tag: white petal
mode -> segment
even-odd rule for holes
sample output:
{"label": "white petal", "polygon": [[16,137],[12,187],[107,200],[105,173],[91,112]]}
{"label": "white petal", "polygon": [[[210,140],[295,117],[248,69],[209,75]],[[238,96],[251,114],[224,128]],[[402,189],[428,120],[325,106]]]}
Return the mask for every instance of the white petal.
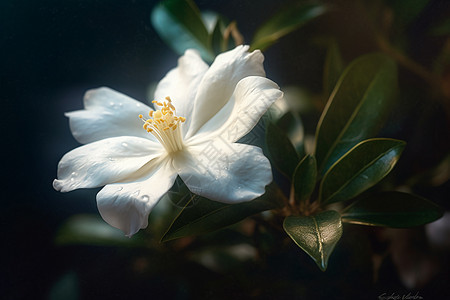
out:
{"label": "white petal", "polygon": [[170,96],[179,116],[188,117],[183,127],[188,129],[188,125],[191,120],[188,116],[190,116],[192,111],[193,103],[200,81],[207,70],[208,66],[201,58],[199,54],[196,50],[187,50],[183,56],[179,58],[177,67],[171,70],[158,84],[155,93],[155,100],[159,101],[163,101],[165,97]]}
{"label": "white petal", "polygon": [[263,65],[264,57],[260,51],[256,50],[251,53],[248,52],[249,46],[239,46],[234,49],[217,56],[215,60],[204,76],[200,84],[194,103],[193,111],[191,116],[192,120],[187,133],[186,138],[191,137],[229,101],[238,82],[242,79],[248,76],[265,76]]}
{"label": "white petal", "polygon": [[229,142],[235,142],[250,131],[258,122],[263,115],[272,104],[283,96],[277,84],[266,78],[258,76],[251,76],[243,79],[238,83],[230,102],[225,106],[200,129],[195,136],[186,142],[186,144],[198,144],[218,137]]}
{"label": "white petal", "polygon": [[160,144],[146,139],[135,137],[117,137],[102,140],[79,147],[65,154],[59,163],[58,168],[58,179],[54,180],[53,185],[55,189],[62,192],[66,192],[80,188],[92,188],[123,180],[137,175],[137,171],[153,159],[165,152]]}
{"label": "white petal", "polygon": [[125,136],[135,136],[153,139],[153,136],[147,133],[142,127],[143,123],[139,118],[139,114],[147,115],[151,108],[144,104],[109,88],[104,87],[87,91],[84,97],[84,103],[85,109],[77,111],[66,113],[66,116],[70,118],[70,127],[73,135],[77,141],[84,144],[110,137]]}
{"label": "white petal", "polygon": [[170,163],[169,159],[155,162],[155,166],[152,172],[145,177],[137,181],[126,183],[119,183],[106,185],[97,195],[97,205],[102,218],[112,226],[122,230],[128,236],[135,234],[138,230],[147,227],[149,213],[159,200],[170,188],[173,184],[177,175]]}
{"label": "white petal", "polygon": [[178,173],[190,190],[194,193],[216,201],[227,203],[233,203],[249,201],[261,195],[265,192],[265,186],[272,181],[272,175],[270,163],[258,147],[236,143],[232,144],[216,139],[202,145],[191,147],[184,151],[174,158],[174,165]]}

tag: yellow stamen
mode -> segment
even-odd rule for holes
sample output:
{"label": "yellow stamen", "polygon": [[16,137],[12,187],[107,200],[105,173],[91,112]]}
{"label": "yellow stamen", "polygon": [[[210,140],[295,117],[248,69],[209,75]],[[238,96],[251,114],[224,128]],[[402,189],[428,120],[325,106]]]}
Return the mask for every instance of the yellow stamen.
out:
{"label": "yellow stamen", "polygon": [[153,134],[169,153],[177,152],[183,148],[183,143],[180,130],[178,124],[185,122],[186,118],[180,116],[176,116],[176,110],[170,97],[166,97],[164,102],[160,102],[156,100],[151,102],[162,108],[154,111],[152,109],[149,113],[150,119],[144,120],[142,114],[138,117],[144,121],[143,128],[148,132]]}

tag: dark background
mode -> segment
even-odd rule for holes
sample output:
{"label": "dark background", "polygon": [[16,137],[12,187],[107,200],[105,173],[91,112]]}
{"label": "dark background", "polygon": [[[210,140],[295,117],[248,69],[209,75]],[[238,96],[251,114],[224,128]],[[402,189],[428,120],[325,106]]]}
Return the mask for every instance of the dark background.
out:
{"label": "dark background", "polygon": [[[79,294],[68,295],[66,299],[82,299],[167,298],[188,299],[197,294],[184,291],[204,288],[201,282],[210,274],[193,266],[179,271],[178,280],[188,286],[174,291],[167,274],[153,277],[131,275],[126,271],[130,262],[128,254],[119,248],[97,247],[56,247],[53,240],[59,225],[70,216],[80,213],[96,213],[95,189],[62,194],[53,190],[52,182],[56,175],[57,164],[62,155],[78,145],[71,135],[64,112],[82,108],[82,96],[87,89],[108,86],[141,101],[148,101],[147,91],[150,84],[159,80],[176,65],[177,55],[162,42],[152,28],[149,16],[155,1],[52,1],[48,0],[36,1],[0,1],[0,82],[2,148],[1,243],[2,252],[0,264],[0,295],[7,299],[47,299],[51,288],[64,274],[78,273]],[[297,33],[265,52],[267,76],[281,85],[300,84],[315,92],[320,91],[324,48],[309,46],[304,33]],[[211,9],[238,21],[239,28],[248,42],[255,29],[285,1],[196,1],[201,9]],[[356,46],[343,52],[347,59],[368,51],[374,46],[364,41],[364,33],[356,32],[350,38],[360,42]],[[401,293],[404,288],[390,266],[380,284],[390,288],[387,292]],[[217,278],[229,285],[228,294],[220,296],[208,289],[201,297],[214,299],[232,295],[239,298],[242,287],[232,287],[232,277]],[[420,22],[426,22],[445,13],[445,1],[434,1]],[[426,290],[431,296],[433,291],[444,293],[445,276],[441,276]],[[278,263],[274,271],[301,280],[309,279],[292,275],[292,266],[281,272],[282,264]],[[417,45],[422,42],[419,23],[411,34],[418,34]],[[313,279],[326,285],[327,278],[315,273]],[[438,199],[445,198],[448,189],[435,191]],[[276,299],[278,294],[267,292],[267,299]],[[333,292],[316,294],[333,299]],[[198,277],[196,285],[189,281],[189,277]],[[312,282],[311,288],[322,289],[321,285]],[[363,294],[364,285],[353,287]],[[332,278],[339,278],[338,272],[331,270]],[[376,294],[369,294],[368,299],[376,299]],[[419,57],[427,58],[426,52]],[[343,293],[335,298],[345,297]]]}

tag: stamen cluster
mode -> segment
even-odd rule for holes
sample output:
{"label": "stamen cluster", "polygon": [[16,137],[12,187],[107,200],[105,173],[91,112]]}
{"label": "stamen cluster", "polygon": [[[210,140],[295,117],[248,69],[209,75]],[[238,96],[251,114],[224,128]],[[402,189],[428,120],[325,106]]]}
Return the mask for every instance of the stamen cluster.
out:
{"label": "stamen cluster", "polygon": [[148,132],[154,135],[169,153],[181,150],[183,146],[181,134],[179,128],[179,124],[185,122],[185,118],[180,116],[176,116],[176,110],[172,103],[171,97],[166,97],[164,102],[160,102],[155,100],[151,102],[159,106],[162,109],[149,112],[149,119],[145,120],[142,115],[138,115],[144,122],[143,128]]}

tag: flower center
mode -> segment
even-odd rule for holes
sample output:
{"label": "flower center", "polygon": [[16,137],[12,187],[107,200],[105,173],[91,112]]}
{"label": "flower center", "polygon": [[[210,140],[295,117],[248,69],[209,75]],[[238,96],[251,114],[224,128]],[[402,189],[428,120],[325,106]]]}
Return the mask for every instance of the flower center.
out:
{"label": "flower center", "polygon": [[185,118],[180,116],[176,116],[176,110],[172,103],[171,97],[166,97],[164,102],[154,101],[151,102],[158,105],[162,109],[149,112],[149,119],[145,120],[142,115],[138,117],[144,121],[143,128],[149,133],[153,134],[169,153],[177,152],[183,148],[183,142],[179,124],[185,122]]}

